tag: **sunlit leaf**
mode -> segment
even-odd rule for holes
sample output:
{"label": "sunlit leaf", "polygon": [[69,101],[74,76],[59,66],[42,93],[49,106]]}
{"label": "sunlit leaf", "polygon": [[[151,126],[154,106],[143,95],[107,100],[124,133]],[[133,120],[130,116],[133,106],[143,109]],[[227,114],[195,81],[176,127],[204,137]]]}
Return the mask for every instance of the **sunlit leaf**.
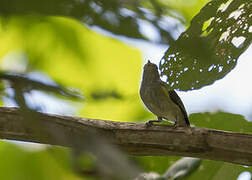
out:
{"label": "sunlit leaf", "polygon": [[176,0],[177,1],[172,0],[168,0],[166,1],[165,1],[169,6],[183,18],[186,24],[190,24],[189,23],[192,19],[200,10],[206,3],[210,1],[210,0]]}

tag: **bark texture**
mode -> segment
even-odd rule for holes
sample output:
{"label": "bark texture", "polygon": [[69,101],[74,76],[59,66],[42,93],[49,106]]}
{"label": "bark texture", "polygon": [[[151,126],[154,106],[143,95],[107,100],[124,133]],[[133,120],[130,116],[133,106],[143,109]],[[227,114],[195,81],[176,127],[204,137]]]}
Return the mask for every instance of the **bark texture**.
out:
{"label": "bark texture", "polygon": [[106,139],[118,147],[123,151],[130,155],[141,156],[179,156],[198,157],[200,158],[228,162],[245,165],[252,165],[252,134],[246,134],[222,131],[210,129],[191,127],[193,128],[174,128],[169,126],[159,125],[155,125],[147,128],[144,123],[133,123],[109,121],[84,118],[72,117],[39,113],[34,117],[34,121],[39,123],[47,131],[43,131],[43,135],[36,133],[36,129],[30,127],[22,116],[18,108],[12,108],[0,107],[0,138],[5,139],[17,140],[57,145],[71,147],[77,144],[84,146],[87,145],[88,141],[92,142],[94,136],[102,139]]}

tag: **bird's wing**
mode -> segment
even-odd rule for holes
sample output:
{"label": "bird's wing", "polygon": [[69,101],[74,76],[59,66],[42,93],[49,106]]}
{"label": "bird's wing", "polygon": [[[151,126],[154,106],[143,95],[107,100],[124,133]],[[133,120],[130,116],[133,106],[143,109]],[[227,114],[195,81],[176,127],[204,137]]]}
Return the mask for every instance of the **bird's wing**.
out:
{"label": "bird's wing", "polygon": [[174,90],[170,90],[169,92],[168,90],[171,100],[176,104],[177,104],[182,112],[185,119],[187,125],[190,125],[189,119],[188,118],[187,113],[183,104],[183,103],[177,94]]}
{"label": "bird's wing", "polygon": [[173,102],[177,105],[178,105],[185,119],[187,125],[191,125],[190,124],[187,114],[186,110],[183,103],[180,98],[174,90],[169,90],[166,84],[165,82],[164,84],[164,82],[160,80],[160,83],[163,90],[167,92],[165,93],[168,93],[168,95]]}

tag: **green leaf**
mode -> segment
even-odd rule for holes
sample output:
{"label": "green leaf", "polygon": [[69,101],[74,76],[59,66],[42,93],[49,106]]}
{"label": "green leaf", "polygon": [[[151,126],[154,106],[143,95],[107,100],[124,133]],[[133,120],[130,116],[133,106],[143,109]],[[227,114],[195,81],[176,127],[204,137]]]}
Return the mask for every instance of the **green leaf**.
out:
{"label": "green leaf", "polygon": [[[206,3],[210,1],[211,0],[186,0],[188,1],[182,0],[175,0],[177,1],[171,0],[164,0],[166,1],[160,0],[161,4],[162,3],[163,7],[168,7],[177,13],[177,16],[182,16],[183,20],[184,23],[185,21],[185,24],[189,24],[192,19],[200,10]],[[172,16],[172,12],[167,11],[170,13],[166,14]]]}
{"label": "green leaf", "polygon": [[203,180],[201,179],[208,180],[217,180],[221,179],[236,180],[238,177],[241,172],[246,171],[252,172],[252,168],[250,167],[246,167],[239,165],[229,163],[217,162],[218,161],[203,160],[200,166],[197,171],[196,171],[185,179],[188,180]]}
{"label": "green leaf", "polygon": [[161,174],[165,173],[165,172],[169,166],[170,166],[174,163],[179,159],[179,157],[171,156],[167,157],[161,156],[146,156],[144,157],[132,157],[132,160],[137,164],[146,172],[155,172]]}
{"label": "green leaf", "polygon": [[191,123],[197,127],[201,127],[214,129],[230,131],[236,132],[247,133],[252,133],[252,123],[244,119],[245,118],[241,115],[229,113],[218,111],[219,112],[211,113],[208,112],[204,113],[198,113],[190,114],[189,118]]}
{"label": "green leaf", "polygon": [[171,45],[171,46],[165,53],[164,57],[161,59],[159,69],[160,67],[161,74],[166,80],[167,84],[174,89],[189,90],[198,89],[206,85],[212,84],[217,80],[222,78],[230,72],[235,66],[240,55],[248,48],[252,41],[252,36],[249,27],[251,27],[252,23],[250,16],[252,2],[245,0],[213,0],[203,7],[199,13],[192,19],[190,27],[185,32],[181,34],[177,41]]}

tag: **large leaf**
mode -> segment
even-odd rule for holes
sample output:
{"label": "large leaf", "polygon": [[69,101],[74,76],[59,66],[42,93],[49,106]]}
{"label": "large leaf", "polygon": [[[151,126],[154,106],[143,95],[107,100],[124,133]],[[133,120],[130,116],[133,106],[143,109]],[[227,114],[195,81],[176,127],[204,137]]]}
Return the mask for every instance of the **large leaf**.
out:
{"label": "large leaf", "polygon": [[209,112],[203,113],[198,113],[190,114],[189,118],[191,123],[192,124],[198,127],[201,127],[215,129],[230,131],[244,133],[252,133],[252,122],[247,121],[242,115],[235,114],[218,111],[219,112],[211,113],[207,113]]}
{"label": "large leaf", "polygon": [[203,160],[200,166],[197,171],[196,171],[186,178],[184,179],[191,180],[202,180],[200,179],[209,180],[217,180],[221,179],[226,180],[236,180],[240,174],[241,173],[244,171],[247,171],[252,172],[252,168],[250,167],[246,167],[239,165],[235,165],[235,164],[219,162],[215,161]]}
{"label": "large leaf", "polygon": [[252,23],[251,19],[252,1],[242,0],[213,0],[201,9],[200,13],[194,17],[189,28],[185,32],[181,34],[179,38],[166,52],[160,63],[161,74],[166,78],[166,81],[171,88],[185,90],[199,89],[203,86],[211,84],[215,81],[223,77],[234,68],[240,55],[246,50],[251,43],[252,39],[251,29]]}

